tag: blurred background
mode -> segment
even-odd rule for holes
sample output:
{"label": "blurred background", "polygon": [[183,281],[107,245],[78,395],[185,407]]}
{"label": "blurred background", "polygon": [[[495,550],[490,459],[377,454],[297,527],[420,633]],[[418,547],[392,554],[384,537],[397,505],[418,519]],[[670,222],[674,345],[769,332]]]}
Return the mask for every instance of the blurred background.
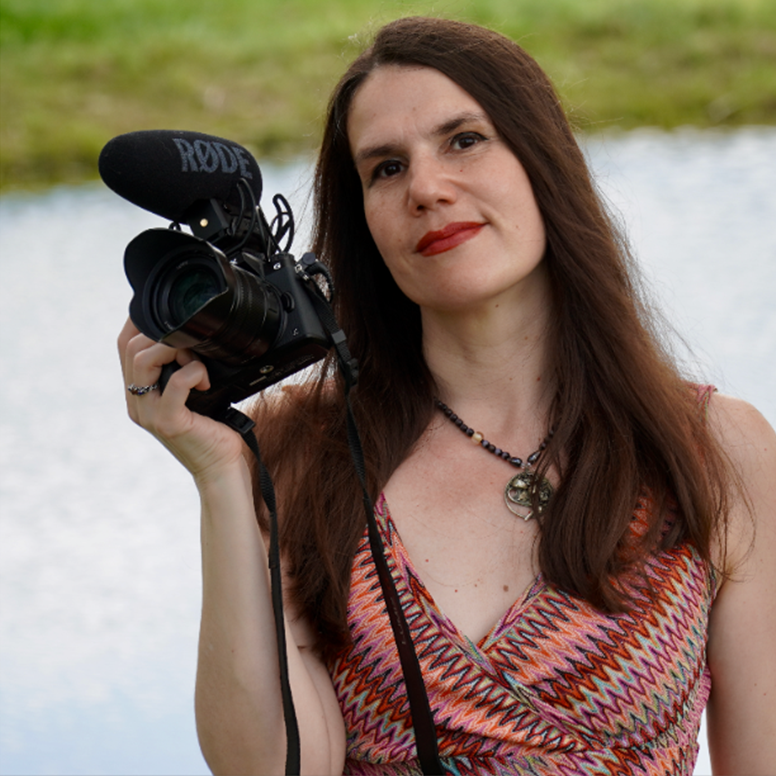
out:
{"label": "blurred background", "polygon": [[[675,346],[690,375],[752,402],[776,425],[776,229],[776,4],[762,0],[490,0],[447,3],[291,0],[0,0],[0,714],[0,774],[207,774],[194,731],[193,691],[200,596],[198,505],[191,479],[162,448],[128,421],[114,344],[131,295],[121,267],[124,247],[138,232],[165,223],[115,196],[97,181],[96,160],[102,145],[118,133],[147,128],[180,128],[221,135],[251,148],[264,173],[264,206],[278,191],[288,197],[302,225],[293,252],[306,250],[311,166],[328,93],[347,63],[381,23],[406,14],[432,14],[480,22],[510,35],[536,57],[554,79],[610,206],[625,225],[653,296],[678,334]],[[707,750],[703,746],[695,773],[711,773]]]}

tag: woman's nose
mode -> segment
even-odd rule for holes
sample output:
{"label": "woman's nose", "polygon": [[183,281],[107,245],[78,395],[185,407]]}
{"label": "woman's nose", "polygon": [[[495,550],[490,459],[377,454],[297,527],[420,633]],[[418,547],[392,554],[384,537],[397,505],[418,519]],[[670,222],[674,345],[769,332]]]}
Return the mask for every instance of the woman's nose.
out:
{"label": "woman's nose", "polygon": [[409,172],[408,203],[411,210],[416,213],[454,202],[457,195],[457,189],[451,172],[443,162],[432,157],[424,157],[413,160],[410,165]]}

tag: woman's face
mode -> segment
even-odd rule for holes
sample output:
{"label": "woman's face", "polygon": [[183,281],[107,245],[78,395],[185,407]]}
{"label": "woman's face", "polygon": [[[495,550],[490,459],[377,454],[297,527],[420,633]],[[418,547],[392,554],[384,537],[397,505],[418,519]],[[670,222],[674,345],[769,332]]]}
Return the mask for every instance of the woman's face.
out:
{"label": "woman's face", "polygon": [[403,293],[422,307],[453,311],[507,301],[505,295],[532,293],[543,285],[534,281],[545,250],[545,229],[529,180],[521,164],[496,132],[489,117],[471,95],[439,71],[426,67],[382,66],[370,74],[354,96],[348,119],[349,146],[362,184],[366,220],[381,255]]}

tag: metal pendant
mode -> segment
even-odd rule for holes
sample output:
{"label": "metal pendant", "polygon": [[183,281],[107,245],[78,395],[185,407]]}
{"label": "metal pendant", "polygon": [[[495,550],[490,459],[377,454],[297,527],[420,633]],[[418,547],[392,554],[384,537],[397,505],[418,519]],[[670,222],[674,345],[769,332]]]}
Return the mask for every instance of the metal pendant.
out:
{"label": "metal pendant", "polygon": [[531,502],[531,497],[533,493],[538,491],[538,513],[541,514],[548,503],[553,493],[553,487],[545,477],[539,482],[532,471],[528,470],[519,473],[510,479],[505,489],[505,502],[508,508],[512,513],[526,521],[532,518],[534,514]]}

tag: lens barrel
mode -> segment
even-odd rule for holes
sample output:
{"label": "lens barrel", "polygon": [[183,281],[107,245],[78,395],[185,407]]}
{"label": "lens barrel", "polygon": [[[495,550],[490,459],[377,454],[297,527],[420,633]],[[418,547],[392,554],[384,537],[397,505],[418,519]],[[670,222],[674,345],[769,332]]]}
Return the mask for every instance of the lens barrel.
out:
{"label": "lens barrel", "polygon": [[128,246],[125,255],[125,271],[136,293],[130,305],[130,315],[140,330],[151,338],[179,348],[188,348],[229,365],[238,366],[262,356],[271,346],[281,329],[283,310],[277,291],[257,275],[232,264],[222,252],[206,241],[174,230],[152,229],[140,234]]}

